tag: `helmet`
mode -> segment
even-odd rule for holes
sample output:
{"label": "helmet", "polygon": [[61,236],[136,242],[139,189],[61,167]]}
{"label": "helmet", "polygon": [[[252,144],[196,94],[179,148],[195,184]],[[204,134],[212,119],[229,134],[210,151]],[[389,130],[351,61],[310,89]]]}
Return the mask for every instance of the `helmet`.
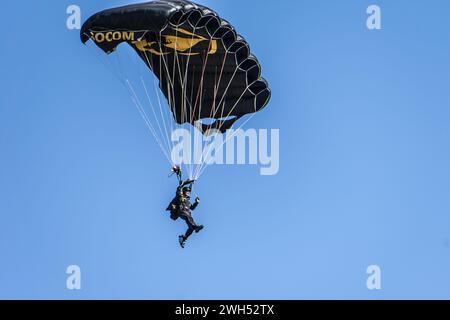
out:
{"label": "helmet", "polygon": [[184,193],[190,193],[192,190],[192,188],[190,187],[184,187],[183,190]]}

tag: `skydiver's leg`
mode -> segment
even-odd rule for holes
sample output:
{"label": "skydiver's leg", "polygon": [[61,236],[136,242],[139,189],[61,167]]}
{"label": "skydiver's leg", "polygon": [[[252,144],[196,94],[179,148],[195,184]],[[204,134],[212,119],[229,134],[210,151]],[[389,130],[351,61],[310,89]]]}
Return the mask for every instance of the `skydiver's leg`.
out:
{"label": "skydiver's leg", "polygon": [[194,231],[193,229],[189,228],[184,236],[182,235],[179,236],[179,241],[182,248],[184,248],[186,243],[188,239],[192,234]]}
{"label": "skydiver's leg", "polygon": [[201,231],[204,227],[201,225],[200,226],[196,224],[192,216],[190,215],[184,214],[179,217],[182,219],[187,223],[188,229],[185,234],[184,236],[180,236],[179,238],[181,247],[184,248],[186,242],[189,238],[194,232],[194,231],[197,233]]}
{"label": "skydiver's leg", "polygon": [[190,216],[190,222],[191,226],[194,230],[197,234],[198,233],[205,228],[204,227],[203,225],[198,225],[194,220],[192,216]]}
{"label": "skydiver's leg", "polygon": [[204,227],[203,225],[198,225],[194,220],[192,216],[193,215],[187,215],[185,220],[188,225],[188,227],[197,233],[198,233],[205,228]]}
{"label": "skydiver's leg", "polygon": [[197,225],[192,216],[190,214],[187,218],[187,222],[190,229],[192,229],[197,233],[198,233],[205,227],[202,225]]}
{"label": "skydiver's leg", "polygon": [[196,226],[194,221],[193,223],[193,220],[191,216],[186,215],[182,215],[181,217],[186,223],[188,227],[188,229],[185,234],[184,237],[184,241],[187,241],[188,239],[193,233],[196,229],[195,228]]}
{"label": "skydiver's leg", "polygon": [[186,231],[186,232],[184,236],[185,241],[187,241],[190,236],[192,235],[195,230],[196,229],[190,228]]}
{"label": "skydiver's leg", "polygon": [[197,225],[194,220],[192,216],[193,215],[191,215],[187,216],[186,224],[187,223],[189,228],[195,229],[197,226]]}

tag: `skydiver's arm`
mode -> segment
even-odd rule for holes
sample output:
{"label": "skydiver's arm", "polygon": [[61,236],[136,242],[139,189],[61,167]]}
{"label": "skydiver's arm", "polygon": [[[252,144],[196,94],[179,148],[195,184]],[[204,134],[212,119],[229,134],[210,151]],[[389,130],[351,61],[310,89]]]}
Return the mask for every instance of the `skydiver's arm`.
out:
{"label": "skydiver's arm", "polygon": [[193,211],[197,208],[200,202],[200,199],[197,197],[195,202],[193,205],[192,204],[190,209]]}
{"label": "skydiver's arm", "polygon": [[197,202],[195,202],[195,203],[191,205],[190,209],[193,211],[196,210],[197,206],[198,208],[199,203]]}

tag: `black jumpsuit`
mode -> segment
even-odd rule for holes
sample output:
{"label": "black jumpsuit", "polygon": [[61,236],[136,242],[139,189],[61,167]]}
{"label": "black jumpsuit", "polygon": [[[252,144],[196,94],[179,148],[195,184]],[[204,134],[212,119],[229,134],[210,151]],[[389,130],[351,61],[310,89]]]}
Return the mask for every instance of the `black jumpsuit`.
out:
{"label": "black jumpsuit", "polygon": [[192,181],[185,182],[181,181],[177,191],[176,197],[172,201],[167,209],[171,214],[171,219],[176,220],[180,218],[186,222],[188,229],[184,235],[184,239],[187,240],[191,236],[194,231],[198,230],[199,227],[193,219],[191,211],[195,210],[198,205],[198,201],[193,204],[190,201],[190,197],[185,197],[183,194],[183,188],[187,185],[191,184]]}
{"label": "black jumpsuit", "polygon": [[197,230],[199,227],[193,219],[191,211],[193,211],[197,208],[198,204],[198,201],[191,205],[190,198],[188,197],[181,196],[180,202],[179,217],[187,223],[188,229],[185,235],[184,234],[184,239],[186,240],[191,236],[193,232]]}

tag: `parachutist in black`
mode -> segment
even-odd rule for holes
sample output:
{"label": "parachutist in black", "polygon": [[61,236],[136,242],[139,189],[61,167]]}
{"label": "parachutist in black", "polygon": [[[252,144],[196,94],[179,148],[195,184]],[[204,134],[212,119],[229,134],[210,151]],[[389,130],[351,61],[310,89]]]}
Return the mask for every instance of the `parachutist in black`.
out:
{"label": "parachutist in black", "polygon": [[[205,135],[211,130],[226,133],[241,117],[264,110],[271,97],[271,91],[267,82],[261,75],[261,66],[255,56],[250,52],[248,43],[238,34],[235,28],[209,8],[184,0],[159,0],[107,9],[93,15],[83,25],[80,31],[80,38],[83,44],[91,41],[105,53],[112,54],[123,43],[128,45],[146,65],[149,73],[153,74],[159,81],[160,90],[167,101],[176,126],[187,124],[198,129]],[[191,216],[191,211],[199,204],[199,198],[193,206],[190,202],[189,195],[184,194],[182,189],[188,185],[183,182],[180,167],[174,167],[173,174],[177,175],[181,187],[169,209],[172,219],[176,220],[181,217],[189,226],[188,232],[179,239],[182,247],[193,231],[200,231],[203,226],[197,226]],[[220,82],[228,84],[225,88],[217,84],[218,61],[223,61],[220,74]],[[134,69],[122,74],[131,74],[141,69]],[[151,130],[158,142],[158,136]],[[180,64],[180,59],[188,61]],[[146,123],[153,128],[154,123]],[[120,80],[129,82],[126,77]],[[148,94],[144,84],[143,89]],[[204,120],[211,119],[212,123]]]}
{"label": "parachutist in black", "polygon": [[194,232],[198,233],[205,227],[202,225],[198,225],[195,221],[192,216],[192,212],[197,208],[200,202],[200,198],[198,196],[195,200],[194,204],[191,203],[191,197],[192,187],[195,181],[191,180],[184,181],[180,179],[179,185],[177,191],[175,198],[172,200],[167,209],[170,213],[171,219],[175,221],[180,218],[186,222],[188,229],[185,234],[179,236],[179,241],[182,248],[184,248],[187,241]]}

